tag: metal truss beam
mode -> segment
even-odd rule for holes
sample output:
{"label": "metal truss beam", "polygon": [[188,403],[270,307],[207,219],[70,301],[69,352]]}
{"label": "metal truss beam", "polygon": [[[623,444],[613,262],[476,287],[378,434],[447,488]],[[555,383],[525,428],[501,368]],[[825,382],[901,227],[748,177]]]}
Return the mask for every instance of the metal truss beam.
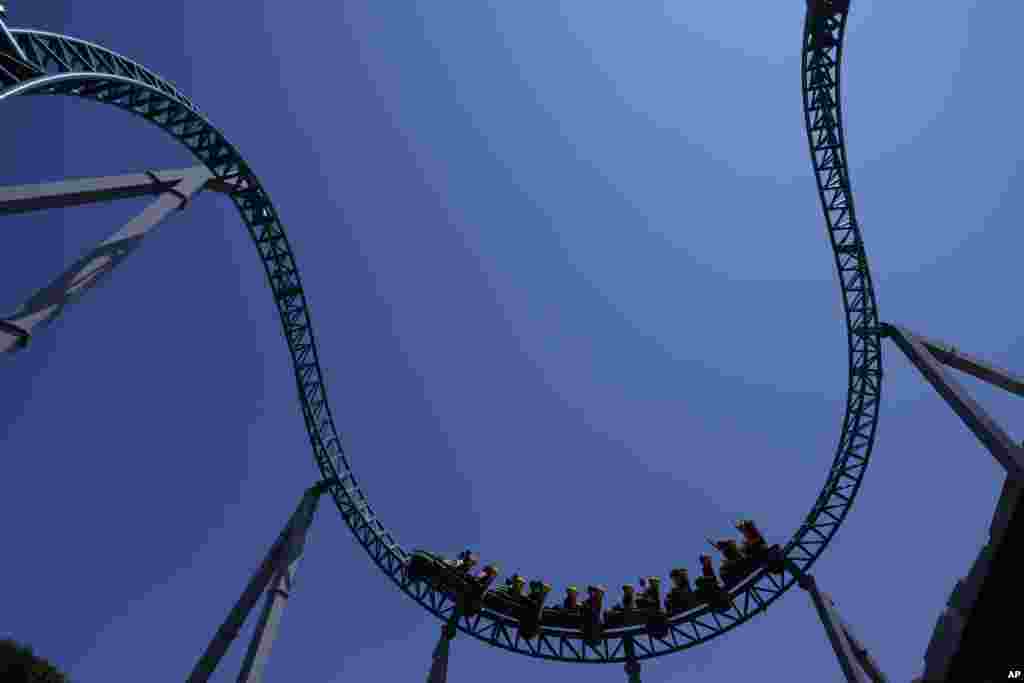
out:
{"label": "metal truss beam", "polygon": [[323,481],[306,491],[297,508],[250,580],[240,598],[216,633],[187,680],[188,683],[206,683],[238,634],[247,617],[266,588],[271,585],[261,617],[246,654],[238,680],[239,683],[260,683],[271,648],[304,546],[306,535],[314,517],[320,495],[328,489]]}
{"label": "metal truss beam", "polygon": [[138,248],[143,238],[172,212],[183,207],[186,201],[207,186],[212,174],[206,167],[198,167],[167,173],[162,179],[153,172],[144,185],[137,183],[139,176],[124,176],[63,182],[40,186],[24,186],[0,189],[0,214],[6,206],[8,213],[34,210],[160,192],[159,198],[117,232],[78,260],[48,285],[35,293],[9,317],[0,321],[0,352],[11,352],[26,346],[34,328],[57,318],[67,306],[78,302],[85,292],[99,284],[113,269]]}
{"label": "metal truss beam", "polygon": [[[253,170],[232,143],[179,88],[147,67],[101,46],[69,36],[40,31],[12,30],[11,34],[33,67],[45,76],[0,84],[0,101],[13,96],[56,95],[80,98],[119,108],[159,128],[191,152],[221,180],[245,183],[230,194],[264,267],[293,366],[305,424],[315,460],[324,478],[340,480],[331,490],[343,520],[374,563],[396,586],[429,612],[445,621],[453,608],[446,595],[420,582],[412,581],[405,571],[409,556],[369,502],[350,463],[329,404],[311,317],[299,270],[282,219]],[[842,126],[839,79],[846,10],[833,2],[825,14],[810,5],[804,29],[803,87],[805,118],[816,178],[838,271],[848,334],[849,386],[846,412],[827,480],[809,515],[785,546],[785,556],[806,572],[818,558],[841,526],[857,494],[873,448],[878,417],[882,374],[877,308],[863,241],[853,208]],[[540,659],[597,663],[626,662],[624,639],[634,638],[637,662],[697,646],[746,623],[779,599],[796,581],[787,571],[782,577],[763,571],[732,592],[733,606],[724,614],[702,607],[672,620],[667,639],[647,638],[642,626],[607,633],[596,646],[583,643],[582,634],[544,629],[534,641],[516,637],[517,621],[485,610],[472,619],[461,619],[457,628],[486,644]]]}
{"label": "metal truss beam", "polygon": [[973,357],[962,354],[954,347],[934,341],[926,341],[904,328],[890,324],[882,324],[883,333],[894,341],[926,379],[1007,472],[1008,477],[1019,483],[1024,483],[1024,449],[1014,443],[998,423],[975,401],[942,365],[948,365],[964,371],[982,380],[1018,395],[1024,395],[1024,382],[1009,373]]}
{"label": "metal truss beam", "polygon": [[4,21],[7,12],[4,4],[0,2],[0,83],[11,83],[35,77],[41,75],[41,71],[29,63],[26,55],[10,33],[7,28]]}

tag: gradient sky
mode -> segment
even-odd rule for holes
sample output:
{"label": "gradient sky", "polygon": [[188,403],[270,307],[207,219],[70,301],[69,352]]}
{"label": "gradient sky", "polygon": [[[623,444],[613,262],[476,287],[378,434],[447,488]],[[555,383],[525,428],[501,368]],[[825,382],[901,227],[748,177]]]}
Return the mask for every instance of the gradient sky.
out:
{"label": "gradient sky", "polygon": [[[622,583],[681,564],[696,570],[705,535],[729,534],[735,517],[753,515],[771,540],[785,541],[811,508],[833,456],[846,394],[845,328],[803,130],[799,80],[803,3],[731,3],[320,3],[143,3],[10,2],[10,25],[71,34],[133,57],[181,87],[241,151],[267,188],[282,218],[301,268],[334,412],[358,476],[383,521],[403,545],[452,552],[471,545],[488,561],[555,583]],[[7,521],[0,632],[29,643],[81,682],[180,681],[186,676],[315,474],[284,342],[256,252],[230,202],[210,193],[165,223],[108,281],[2,367],[0,512]],[[932,3],[925,23],[917,5],[856,0],[851,11],[843,78],[852,181],[883,317],[1011,368],[1024,369],[1023,327],[1008,314],[1009,281],[1024,246],[1013,205],[1024,138],[1002,113],[1020,110],[1015,62],[1005,58],[1024,10],[1011,3]],[[887,343],[882,411],[874,457],[850,517],[813,571],[894,682],[915,676],[941,607],[983,543],[1004,474],[896,349]],[[330,505],[321,505],[267,674],[269,681],[423,681],[439,624],[377,572]],[[190,157],[162,132],[118,110],[68,99],[38,98],[3,102],[1,185],[191,165]],[[704,646],[644,664],[644,682],[837,681],[841,674],[807,595],[793,590],[764,616]],[[146,205],[139,201],[6,218],[0,303],[7,312]],[[461,635],[452,645],[450,681],[623,681],[622,665],[586,667],[527,660]],[[964,381],[1013,434],[1008,395]],[[216,681],[234,681],[245,646],[240,640],[221,665]]]}

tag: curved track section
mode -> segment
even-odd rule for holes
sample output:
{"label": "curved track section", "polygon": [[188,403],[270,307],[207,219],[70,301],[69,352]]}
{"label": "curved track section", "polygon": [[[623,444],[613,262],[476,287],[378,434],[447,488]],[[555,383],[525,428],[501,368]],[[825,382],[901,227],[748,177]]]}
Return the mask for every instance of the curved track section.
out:
{"label": "curved track section", "polygon": [[[344,521],[377,566],[404,592],[441,620],[446,620],[455,606],[444,595],[404,575],[408,555],[378,519],[356,479],[339,438],[328,403],[308,309],[296,264],[279,217],[262,185],[237,151],[189,100],[170,83],[144,67],[101,46],[59,34],[13,29],[10,33],[38,73],[0,71],[0,98],[31,94],[67,95],[110,104],[147,119],[183,144],[220,179],[238,188],[230,194],[255,244],[275,300],[294,369],[300,401],[314,457],[324,479],[338,481],[329,488]],[[803,77],[806,123],[818,185],[839,273],[849,340],[849,392],[842,432],[829,476],[807,518],[784,548],[785,555],[801,572],[809,569],[841,525],[857,492],[874,442],[881,378],[881,364],[875,300],[852,204],[839,107],[839,70],[846,11],[829,3],[811,6],[804,26]],[[764,610],[796,582],[789,570],[781,578],[761,570],[732,590],[733,608],[721,614],[703,607],[673,618],[667,638],[651,638],[639,627],[608,631],[597,646],[585,645],[579,632],[547,628],[533,641],[520,638],[516,621],[487,610],[459,622],[458,629],[488,644],[525,655],[552,660],[601,663],[626,661],[627,640],[640,660],[693,647],[738,626]]]}

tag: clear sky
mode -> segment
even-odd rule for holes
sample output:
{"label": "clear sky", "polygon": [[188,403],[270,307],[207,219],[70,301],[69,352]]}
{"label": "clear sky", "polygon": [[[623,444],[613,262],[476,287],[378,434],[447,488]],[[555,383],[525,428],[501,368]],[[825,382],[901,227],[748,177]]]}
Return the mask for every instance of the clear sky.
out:
{"label": "clear sky", "polygon": [[[503,568],[564,585],[599,581],[612,587],[683,564],[695,572],[706,535],[729,534],[735,517],[753,515],[771,540],[784,542],[810,509],[833,457],[846,393],[845,328],[803,130],[799,78],[803,3],[732,3],[366,3],[122,2],[10,2],[10,25],[61,32],[101,44],[144,63],[182,88],[241,151],[273,197],[301,267],[334,412],[358,476],[381,518],[403,545],[452,552],[470,545]],[[6,521],[0,632],[27,642],[83,682],[183,681],[315,473],[284,341],[254,247],[229,201],[211,193],[165,223],[106,283],[2,366],[0,513]],[[1011,3],[931,3],[925,24],[917,6],[856,0],[851,11],[843,78],[852,181],[883,317],[1022,372],[1024,348],[1008,285],[1024,247],[1014,202],[1024,138],[1007,119],[1020,109],[1016,62],[1006,59],[1023,9]],[[814,574],[895,683],[916,675],[941,606],[984,542],[1003,474],[995,463],[892,345],[887,345],[879,436],[863,490]],[[422,681],[440,625],[378,573],[328,503],[320,508],[268,672],[269,681]],[[38,98],[3,102],[1,185],[191,165],[190,157],[162,132],[114,108],[66,99]],[[644,664],[644,682],[836,681],[841,675],[807,595],[793,590],[764,616],[702,647]],[[9,312],[85,250],[115,231],[147,203],[141,201],[6,218],[0,305]],[[547,663],[513,655],[461,635],[452,645],[450,681],[623,681],[622,668]],[[1012,432],[1009,397],[964,381]],[[215,679],[233,682],[246,643],[239,641]]]}

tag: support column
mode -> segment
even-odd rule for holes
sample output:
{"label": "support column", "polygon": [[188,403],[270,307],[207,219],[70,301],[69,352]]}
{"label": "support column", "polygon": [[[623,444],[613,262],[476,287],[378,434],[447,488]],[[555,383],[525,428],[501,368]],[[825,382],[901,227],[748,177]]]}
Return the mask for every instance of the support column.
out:
{"label": "support column", "polygon": [[460,606],[457,601],[455,607],[447,623],[441,629],[441,634],[432,656],[432,665],[427,677],[427,683],[447,683],[447,678],[450,641],[457,635],[457,624],[461,614]]}
{"label": "support column", "polygon": [[1012,441],[1008,435],[942,366],[948,365],[1017,395],[1024,396],[1024,381],[1003,370],[960,352],[954,347],[931,340],[926,340],[898,326],[883,324],[882,331],[900,348],[945,401],[1006,471],[1009,478],[1019,483],[1024,483],[1024,450]]}
{"label": "support column", "polygon": [[807,574],[798,574],[798,582],[801,587],[809,592],[820,619],[839,662],[841,668],[848,683],[867,683],[855,660],[854,651],[837,616],[818,589],[814,578]]}
{"label": "support column", "polygon": [[312,490],[303,497],[297,517],[291,527],[286,543],[282,548],[283,555],[271,587],[266,594],[264,606],[257,626],[244,659],[238,679],[238,683],[260,683],[271,649],[273,642],[276,637],[282,615],[294,583],[298,565],[304,548],[306,537],[317,507],[320,493],[316,490]]}
{"label": "support column", "polygon": [[1004,469],[1007,474],[990,529],[989,542],[982,548],[967,578],[957,583],[939,619],[925,654],[925,672],[917,681],[943,681],[960,651],[968,619],[982,587],[990,572],[992,559],[1002,543],[1024,487],[1024,445],[1014,443],[998,423],[976,402],[944,367],[951,367],[1018,396],[1024,396],[1024,379],[944,343],[923,337],[897,325],[883,324],[880,331],[894,342]]}
{"label": "support column", "polygon": [[20,213],[44,209],[80,205],[148,194],[160,194],[159,198],[117,232],[81,258],[47,286],[35,293],[10,316],[0,320],[0,353],[26,348],[34,327],[55,320],[66,307],[75,303],[89,290],[101,282],[112,270],[137,249],[143,238],[173,211],[184,207],[188,200],[207,186],[213,180],[212,173],[202,165],[189,169],[123,176],[67,181],[42,185],[0,188],[0,214]]}
{"label": "support column", "polygon": [[641,670],[641,663],[636,659],[635,650],[635,645],[632,637],[626,637],[624,641],[624,646],[627,660],[624,667],[627,678],[627,683],[642,683],[640,676]]}
{"label": "support column", "polygon": [[[263,592],[272,581],[275,589],[282,585],[290,587],[307,532],[314,516],[319,497],[331,484],[337,484],[333,482],[321,482],[307,490],[289,521],[250,580],[242,595],[217,632],[187,680],[187,683],[206,683],[238,634],[247,617]],[[246,683],[257,683],[261,677],[287,596],[274,591],[268,596],[261,619],[251,642],[238,681]]]}
{"label": "support column", "polygon": [[851,628],[840,616],[829,594],[822,593],[823,600],[833,617],[839,624],[845,636],[858,663],[873,683],[889,683],[888,679],[880,669],[875,661],[861,641],[854,634]]}

